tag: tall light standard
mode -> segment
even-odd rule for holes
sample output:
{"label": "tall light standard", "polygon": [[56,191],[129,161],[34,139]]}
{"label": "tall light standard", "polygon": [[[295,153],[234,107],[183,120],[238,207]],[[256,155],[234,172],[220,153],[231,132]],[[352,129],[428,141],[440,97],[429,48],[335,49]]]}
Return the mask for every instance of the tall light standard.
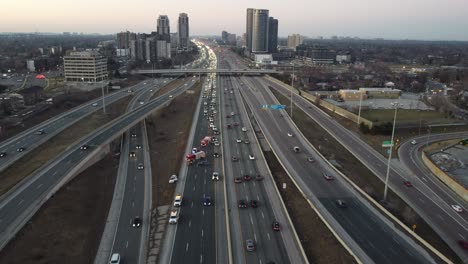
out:
{"label": "tall light standard", "polygon": [[391,139],[391,144],[389,152],[386,175],[385,181],[384,194],[383,200],[385,201],[387,197],[388,185],[389,176],[390,168],[390,164],[393,150],[394,142],[394,134],[395,130],[397,113],[398,107],[403,106],[397,102],[394,103],[391,103],[391,105],[395,108],[395,112],[394,116],[392,132]]}
{"label": "tall light standard", "polygon": [[104,79],[101,81],[102,95],[103,111],[104,114],[106,114],[105,98],[104,85]]}
{"label": "tall light standard", "polygon": [[362,101],[362,93],[360,90],[360,97],[359,106],[358,115],[357,124],[359,128],[360,122],[361,111]]}
{"label": "tall light standard", "polygon": [[290,101],[290,115],[292,120],[293,114],[293,109],[292,105],[293,107],[292,101],[293,103],[293,96],[294,84],[295,70],[295,66],[294,61],[292,64],[293,68],[293,72],[291,82],[292,90],[291,88]]}

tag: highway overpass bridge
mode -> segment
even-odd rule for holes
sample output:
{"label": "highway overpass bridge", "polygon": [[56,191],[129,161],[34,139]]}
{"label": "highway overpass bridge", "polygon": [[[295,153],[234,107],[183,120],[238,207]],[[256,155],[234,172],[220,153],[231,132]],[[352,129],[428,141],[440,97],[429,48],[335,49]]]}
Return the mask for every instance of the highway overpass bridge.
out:
{"label": "highway overpass bridge", "polygon": [[282,73],[276,70],[264,69],[157,69],[153,70],[149,70],[137,70],[131,71],[131,74],[145,74],[168,75],[178,75],[182,74],[189,75],[205,75],[209,73],[216,73],[220,75],[261,75],[265,74]]}

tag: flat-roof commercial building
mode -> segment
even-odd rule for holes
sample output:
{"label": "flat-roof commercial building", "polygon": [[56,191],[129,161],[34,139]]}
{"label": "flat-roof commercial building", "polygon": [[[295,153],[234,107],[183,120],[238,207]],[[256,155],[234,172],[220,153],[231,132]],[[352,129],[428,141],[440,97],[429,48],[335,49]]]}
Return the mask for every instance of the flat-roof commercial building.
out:
{"label": "flat-roof commercial building", "polygon": [[359,88],[359,90],[351,89],[343,89],[339,90],[339,94],[342,99],[346,101],[364,100],[371,99],[397,99],[401,96],[402,92],[398,89],[384,88]]}
{"label": "flat-roof commercial building", "polygon": [[79,52],[71,52],[70,55],[64,57],[64,65],[65,81],[70,82],[99,82],[107,79],[108,75],[107,66],[107,58],[101,55],[95,51],[83,51]]}

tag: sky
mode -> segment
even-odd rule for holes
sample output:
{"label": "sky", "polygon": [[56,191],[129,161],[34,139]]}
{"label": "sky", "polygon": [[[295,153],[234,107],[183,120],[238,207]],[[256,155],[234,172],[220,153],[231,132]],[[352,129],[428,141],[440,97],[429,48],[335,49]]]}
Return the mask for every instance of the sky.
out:
{"label": "sky", "polygon": [[188,14],[190,21],[190,35],[220,35],[222,30],[239,35],[245,32],[246,8],[269,9],[271,15],[279,20],[279,36],[284,37],[290,34],[297,33],[310,37],[344,36],[366,38],[444,40],[468,40],[468,0],[292,0],[163,0],[133,0],[129,1],[117,0],[0,0],[0,32],[73,32],[96,33],[115,33],[127,30],[134,32],[149,33],[155,30],[157,17],[162,14],[168,15],[171,23],[171,32],[176,32],[178,14],[183,12]]}

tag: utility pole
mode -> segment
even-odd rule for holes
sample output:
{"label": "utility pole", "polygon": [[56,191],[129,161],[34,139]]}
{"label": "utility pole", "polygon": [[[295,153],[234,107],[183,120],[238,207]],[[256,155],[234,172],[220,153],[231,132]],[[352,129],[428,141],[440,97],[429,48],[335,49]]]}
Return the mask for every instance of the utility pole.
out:
{"label": "utility pole", "polygon": [[359,104],[358,117],[357,124],[359,128],[360,122],[361,111],[362,99],[362,92],[360,92],[360,100]]}
{"label": "utility pole", "polygon": [[292,120],[293,114],[293,103],[292,105],[293,99],[294,82],[295,72],[295,65],[296,64],[292,63],[293,67],[293,73],[291,81],[291,85],[292,87],[290,97],[290,114]]}
{"label": "utility pole", "polygon": [[391,143],[387,166],[386,176],[385,181],[384,195],[383,200],[386,201],[388,189],[388,184],[390,168],[391,159],[393,150],[394,142],[394,137],[396,122],[397,113],[398,107],[401,105],[398,103],[390,103],[395,107],[395,111],[393,123],[392,134],[391,139]]}
{"label": "utility pole", "polygon": [[103,111],[104,114],[106,114],[105,99],[104,84],[104,80],[101,81],[102,95]]}

